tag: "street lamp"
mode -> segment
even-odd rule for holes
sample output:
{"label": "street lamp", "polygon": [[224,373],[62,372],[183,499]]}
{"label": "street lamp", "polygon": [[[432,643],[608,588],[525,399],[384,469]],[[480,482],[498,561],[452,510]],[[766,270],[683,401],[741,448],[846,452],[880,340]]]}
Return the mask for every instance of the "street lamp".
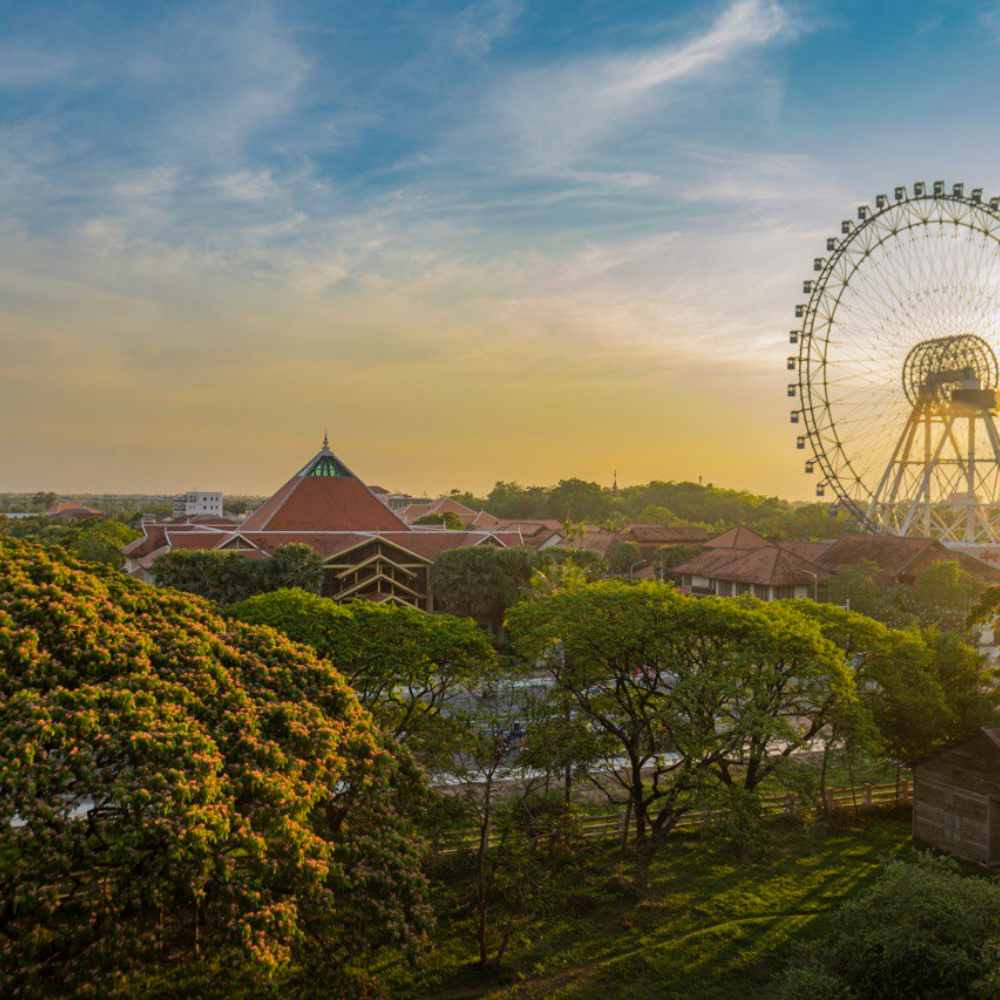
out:
{"label": "street lamp", "polygon": [[818,575],[811,571],[803,569],[802,571],[813,578],[814,583],[813,592],[814,590],[813,597],[814,601],[818,602]]}

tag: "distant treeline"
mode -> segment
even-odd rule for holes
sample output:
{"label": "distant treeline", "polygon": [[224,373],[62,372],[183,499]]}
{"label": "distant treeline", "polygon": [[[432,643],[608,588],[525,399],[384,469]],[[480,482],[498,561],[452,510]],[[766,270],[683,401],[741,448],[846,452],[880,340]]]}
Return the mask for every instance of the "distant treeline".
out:
{"label": "distant treeline", "polygon": [[566,521],[615,525],[631,522],[703,526],[710,530],[724,530],[737,525],[745,525],[768,537],[796,539],[836,537],[851,526],[849,518],[824,503],[797,503],[744,491],[686,482],[658,481],[613,490],[596,483],[574,478],[559,481],[555,486],[523,486],[516,482],[499,481],[484,498],[454,489],[451,495],[460,502],[505,518],[550,518]]}

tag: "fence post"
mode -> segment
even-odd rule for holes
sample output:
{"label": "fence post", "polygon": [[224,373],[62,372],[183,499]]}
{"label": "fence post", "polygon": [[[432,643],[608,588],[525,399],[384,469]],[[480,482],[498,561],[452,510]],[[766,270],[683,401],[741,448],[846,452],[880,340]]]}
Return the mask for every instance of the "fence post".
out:
{"label": "fence post", "polygon": [[864,805],[869,808],[872,804],[872,787],[871,783],[866,783],[864,786]]}

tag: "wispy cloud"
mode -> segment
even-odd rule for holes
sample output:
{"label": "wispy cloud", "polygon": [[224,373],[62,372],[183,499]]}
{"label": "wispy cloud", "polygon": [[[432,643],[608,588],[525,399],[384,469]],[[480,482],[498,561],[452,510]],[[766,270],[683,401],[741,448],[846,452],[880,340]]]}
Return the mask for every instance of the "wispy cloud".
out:
{"label": "wispy cloud", "polygon": [[452,45],[463,54],[480,57],[486,55],[498,41],[509,34],[524,8],[521,0],[478,0],[464,9],[456,20],[451,36]]}
{"label": "wispy cloud", "polygon": [[776,0],[740,0],[725,10],[704,32],[680,43],[673,41],[651,49],[595,57],[589,56],[559,65],[526,71],[499,85],[484,109],[485,128],[498,130],[500,140],[512,143],[523,170],[557,172],[578,163],[614,136],[671,101],[670,85],[696,78],[746,52],[756,50],[792,31],[792,23]]}

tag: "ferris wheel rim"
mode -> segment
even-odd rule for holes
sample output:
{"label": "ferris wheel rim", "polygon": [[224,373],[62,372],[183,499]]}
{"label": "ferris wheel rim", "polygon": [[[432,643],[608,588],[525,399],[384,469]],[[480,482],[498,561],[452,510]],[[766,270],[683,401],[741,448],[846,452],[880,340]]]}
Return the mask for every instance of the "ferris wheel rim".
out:
{"label": "ferris wheel rim", "polygon": [[[799,342],[795,368],[797,381],[788,387],[795,388],[800,401],[798,411],[805,424],[814,464],[818,465],[823,477],[818,490],[827,486],[835,493],[838,505],[842,505],[868,530],[879,530],[879,524],[871,518],[867,502],[873,495],[872,487],[856,469],[854,460],[845,447],[834,418],[826,377],[817,381],[812,374],[814,368],[826,374],[830,336],[815,336],[819,306],[829,298],[830,281],[844,258],[875,232],[879,236],[852,265],[827,311],[825,324],[829,332],[846,291],[871,255],[911,232],[933,226],[962,228],[990,240],[1000,249],[1000,197],[984,201],[980,188],[967,195],[962,184],[947,192],[942,182],[935,182],[932,190],[918,182],[925,190],[912,194],[904,187],[897,187],[895,200],[879,194],[874,211],[867,205],[858,206],[859,221],[844,220],[841,237],[828,240],[826,257],[814,259],[815,278],[807,280],[803,289],[809,296],[808,302],[796,308],[796,316],[802,320],[800,330],[792,332]],[[889,214],[914,207],[919,213],[899,225],[879,233],[879,226]],[[822,358],[814,357],[818,341],[822,346]],[[819,412],[828,415],[824,423],[816,418]],[[839,467],[831,455],[840,453]],[[919,214],[922,205],[932,209]]]}

